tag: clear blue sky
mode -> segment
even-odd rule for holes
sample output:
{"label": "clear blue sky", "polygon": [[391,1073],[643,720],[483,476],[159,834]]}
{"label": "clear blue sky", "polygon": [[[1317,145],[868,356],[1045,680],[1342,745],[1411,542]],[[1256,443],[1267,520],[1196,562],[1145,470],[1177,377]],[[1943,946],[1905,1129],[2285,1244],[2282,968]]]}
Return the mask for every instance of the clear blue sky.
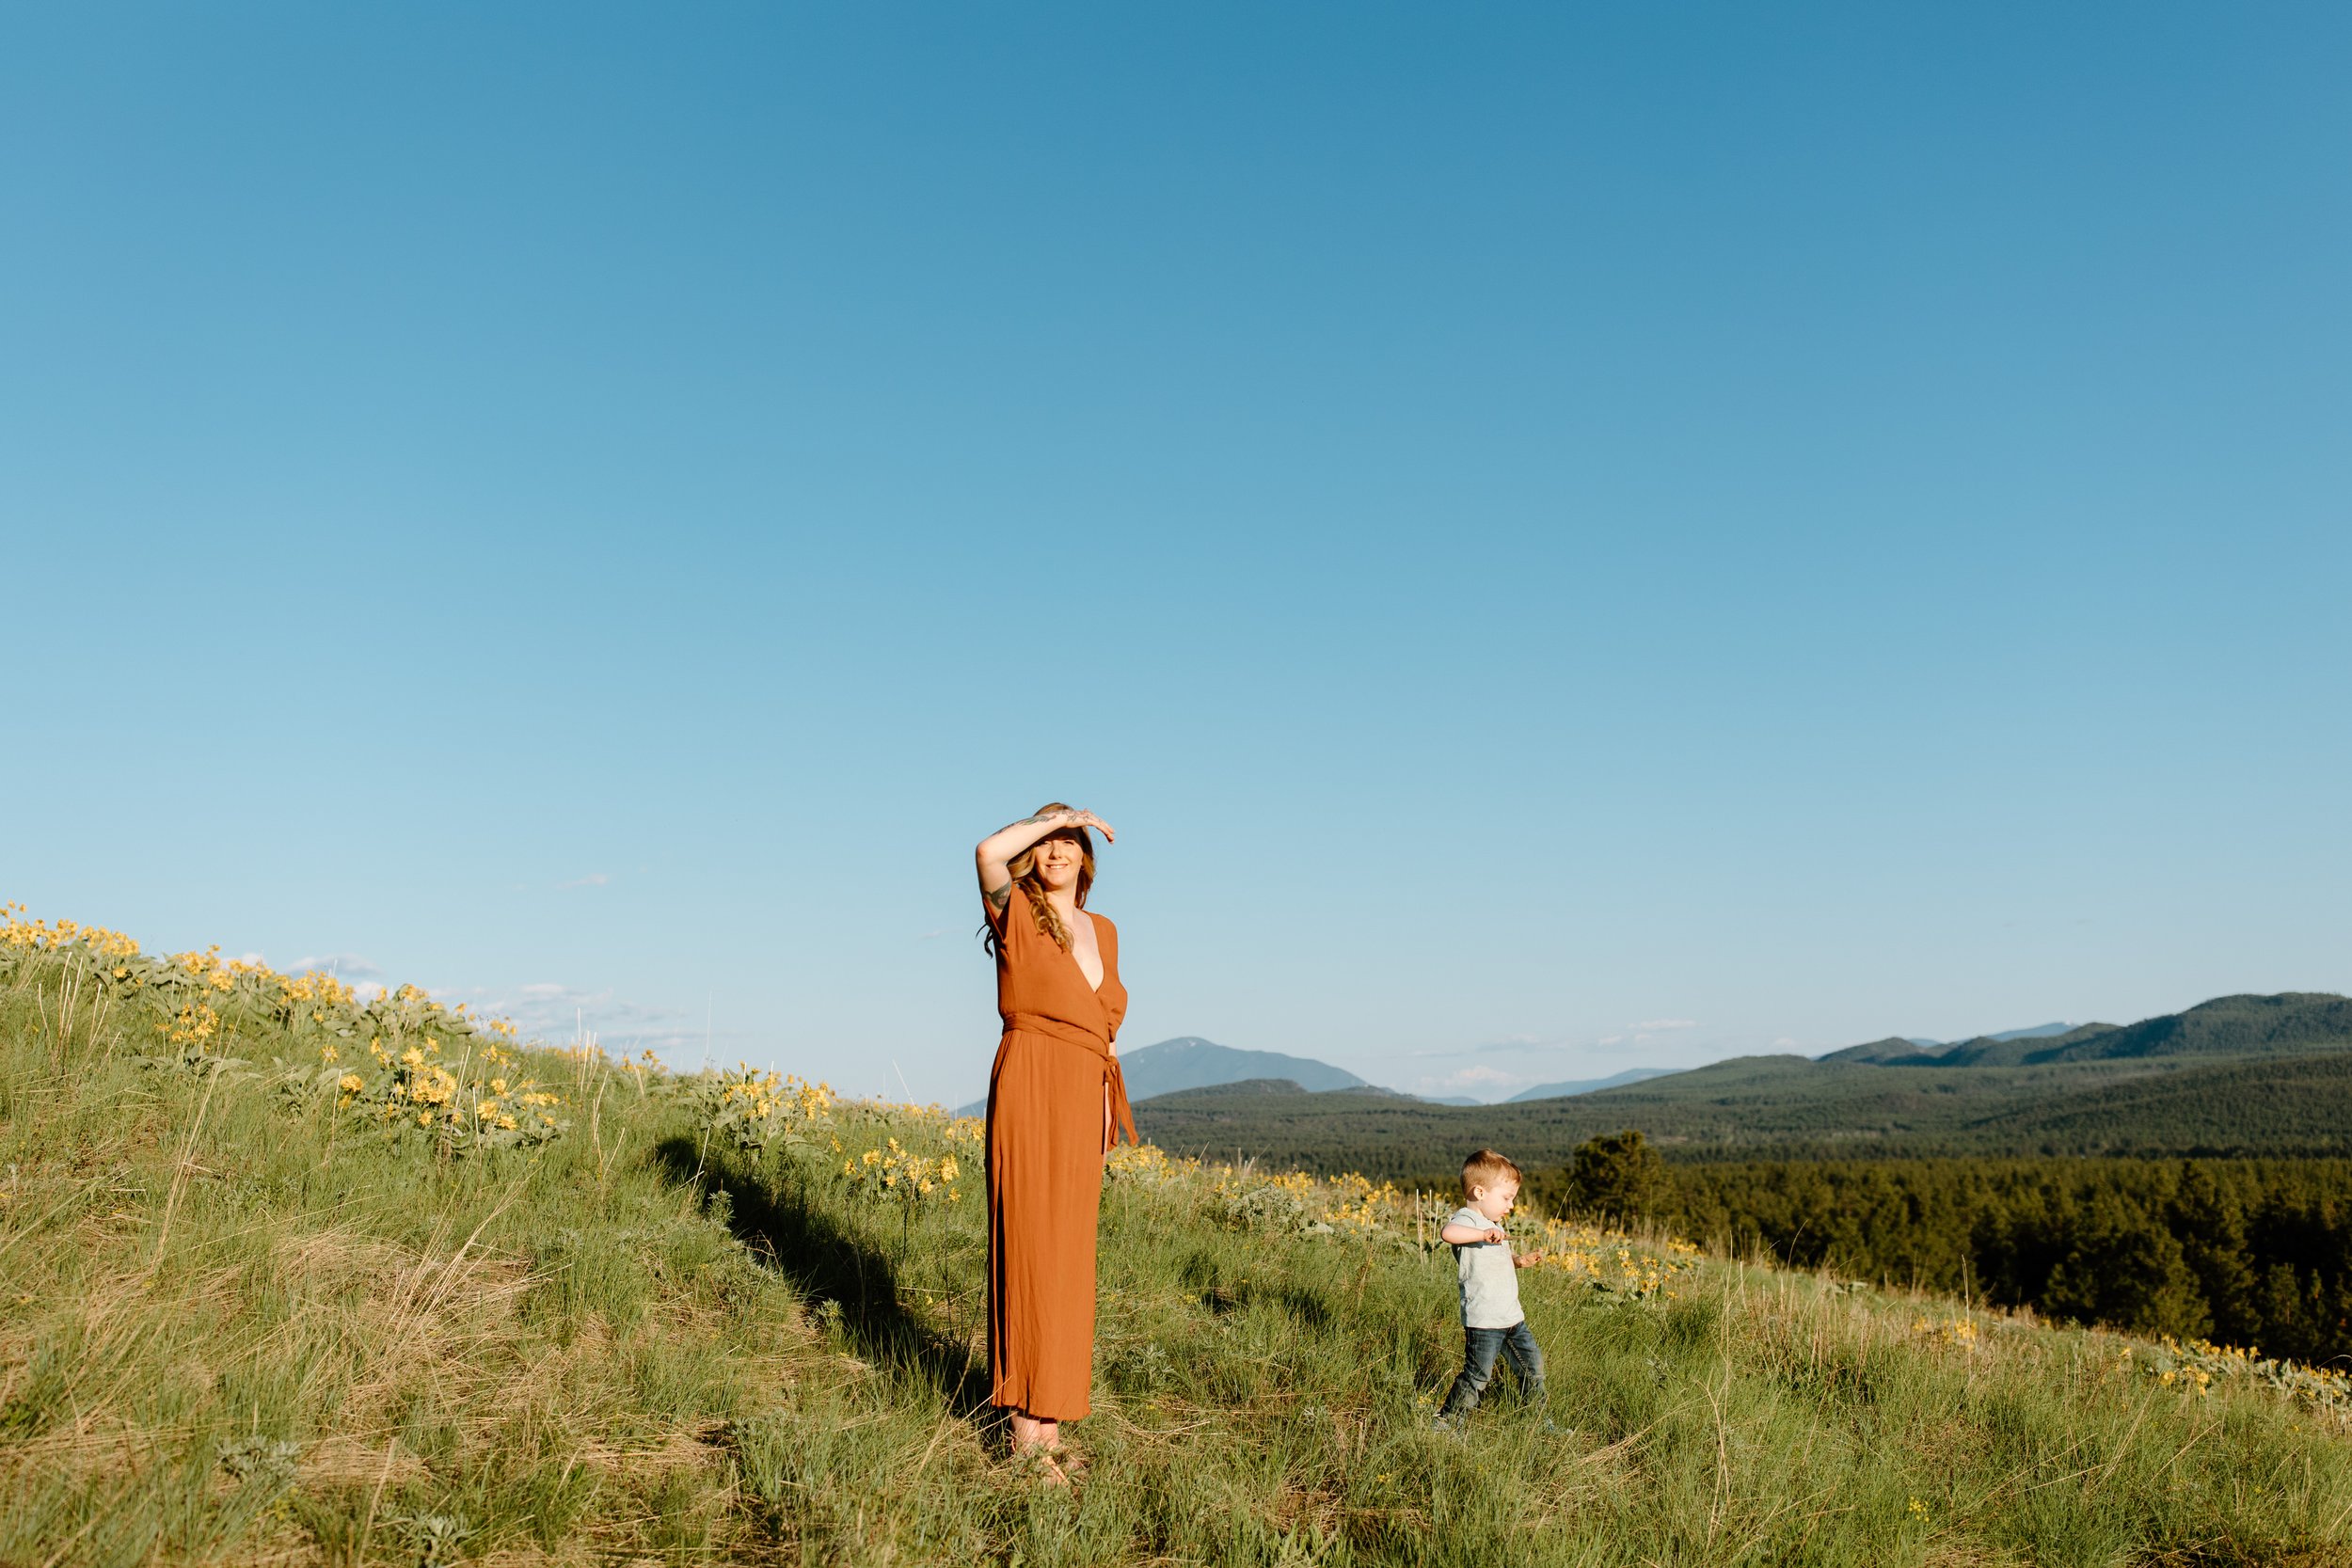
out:
{"label": "clear blue sky", "polygon": [[2352,12],[2340,6],[1871,7],[14,7],[0,26],[0,558],[9,649],[0,895],[177,946],[341,960],[684,1059],[746,1056],[866,1092],[975,1095],[994,1040],[969,847],[1051,797],[1118,824],[1095,902],[1122,927],[1134,1047],[1181,1033],[1321,1057],[1405,1088],[1480,1092],[1742,1053],[2152,1014],[2233,990],[2352,990]]}

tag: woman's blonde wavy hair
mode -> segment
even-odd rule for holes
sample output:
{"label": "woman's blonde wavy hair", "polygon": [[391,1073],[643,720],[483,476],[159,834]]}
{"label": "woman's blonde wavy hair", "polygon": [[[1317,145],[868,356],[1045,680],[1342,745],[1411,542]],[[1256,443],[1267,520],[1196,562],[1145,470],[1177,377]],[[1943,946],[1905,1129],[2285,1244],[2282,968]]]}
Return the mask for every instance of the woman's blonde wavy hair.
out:
{"label": "woman's blonde wavy hair", "polygon": [[[1024,892],[1038,929],[1067,952],[1071,947],[1072,935],[1049,901],[1045,883],[1036,873],[1035,846],[1009,860],[1006,864],[1015,885]],[[1090,832],[1083,827],[1073,830],[1057,828],[1047,838],[1073,832],[1081,848],[1081,863],[1075,885],[1074,903],[1084,909],[1097,869]],[[1031,817],[1073,809],[1055,800],[1038,808]],[[984,942],[993,956],[998,945],[993,929],[984,928]]]}

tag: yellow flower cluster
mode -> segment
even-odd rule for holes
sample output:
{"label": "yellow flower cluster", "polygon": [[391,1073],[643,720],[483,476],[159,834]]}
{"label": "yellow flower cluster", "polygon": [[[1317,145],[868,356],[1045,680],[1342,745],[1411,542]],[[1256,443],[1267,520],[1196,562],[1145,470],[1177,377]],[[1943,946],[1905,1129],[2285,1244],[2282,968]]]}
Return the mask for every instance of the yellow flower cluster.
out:
{"label": "yellow flower cluster", "polygon": [[354,1005],[356,998],[354,990],[330,973],[312,971],[294,975],[275,975],[282,1001],[293,1006],[311,1009],[314,1022],[322,1022],[321,1013],[327,1008],[344,1008]]}
{"label": "yellow flower cluster", "polygon": [[795,1077],[783,1077],[773,1071],[755,1075],[745,1064],[739,1078],[725,1083],[721,1092],[722,1103],[739,1106],[748,1117],[763,1120],[780,1115],[804,1121],[815,1120],[830,1110],[834,1101],[828,1085],[806,1083]]}
{"label": "yellow flower cluster", "polygon": [[2316,1368],[2264,1355],[2250,1347],[2219,1345],[2200,1338],[2184,1342],[2165,1335],[2153,1354],[2135,1363],[2128,1344],[2119,1354],[2119,1366],[2138,1365],[2160,1385],[2180,1387],[2204,1396],[2217,1379],[2269,1387],[2310,1408],[2332,1416],[2339,1424],[2352,1423],[2352,1374],[2333,1368]]}
{"label": "yellow flower cluster", "polygon": [[1163,1164],[1138,1160],[1134,1173],[1162,1181],[1206,1168],[1210,1195],[1230,1225],[1297,1230],[1305,1234],[1370,1236],[1383,1231],[1396,1233],[1410,1219],[1408,1200],[1390,1182],[1377,1183],[1355,1172],[1325,1180],[1298,1170],[1268,1175],[1249,1164],[1200,1166],[1197,1161]]}
{"label": "yellow flower cluster", "polygon": [[211,1006],[201,1003],[195,1003],[182,1007],[167,1029],[165,1037],[167,1043],[200,1046],[210,1043],[220,1031],[221,1019]]}
{"label": "yellow flower cluster", "polygon": [[[451,1150],[544,1142],[564,1130],[554,1112],[564,1104],[561,1095],[536,1088],[529,1080],[515,1084],[494,1070],[515,1055],[486,1043],[467,1053],[453,1070],[436,1035],[396,1052],[379,1036],[370,1037],[367,1054],[375,1071],[369,1077],[348,1070],[334,1077],[339,1107],[356,1106],[384,1124],[429,1131]],[[320,1048],[323,1062],[337,1060],[332,1044]]]}
{"label": "yellow flower cluster", "polygon": [[778,1144],[794,1149],[808,1147],[817,1132],[830,1127],[836,1100],[830,1086],[739,1064],[735,1070],[705,1073],[690,1091],[697,1101],[705,1123],[712,1134],[725,1138],[755,1153]]}
{"label": "yellow flower cluster", "polygon": [[1398,1209],[1400,1195],[1392,1182],[1382,1182],[1376,1186],[1368,1179],[1353,1172],[1324,1182],[1324,1220],[1339,1230],[1369,1235],[1386,1227]]}
{"label": "yellow flower cluster", "polygon": [[0,906],[0,947],[20,952],[56,952],[76,946],[103,960],[138,956],[137,942],[120,933],[63,919],[53,922],[26,919],[24,905],[12,903]]}
{"label": "yellow flower cluster", "polygon": [[0,974],[24,961],[92,962],[101,980],[151,1012],[164,1043],[180,1049],[177,1061],[155,1064],[208,1068],[244,1060],[230,1053],[275,1037],[292,1036],[303,1062],[315,1051],[316,1068],[278,1061],[296,1085],[388,1127],[426,1131],[440,1147],[456,1149],[543,1141],[562,1131],[560,1096],[489,1075],[516,1059],[512,1022],[473,1020],[465,1006],[445,1006],[413,985],[363,1003],[355,987],[326,972],[283,974],[256,960],[223,959],[217,947],[160,957],[146,956],[133,939],[103,927],[28,919],[20,905],[0,906]]}
{"label": "yellow flower cluster", "polygon": [[1979,1343],[1979,1330],[1975,1321],[1965,1317],[1938,1320],[1920,1315],[1911,1326],[1914,1336],[1947,1349],[1973,1350]]}
{"label": "yellow flower cluster", "polygon": [[1172,1158],[1156,1146],[1121,1143],[1113,1148],[1105,1162],[1106,1176],[1113,1180],[1134,1182],[1155,1190],[1189,1181],[1204,1169],[1200,1158],[1188,1156]]}
{"label": "yellow flower cluster", "polygon": [[1697,1267],[1699,1248],[1678,1240],[1657,1244],[1581,1222],[1539,1220],[1531,1227],[1518,1221],[1518,1232],[1541,1256],[1535,1267],[1559,1271],[1609,1293],[1634,1300],[1677,1299],[1677,1279]]}
{"label": "yellow flower cluster", "polygon": [[[230,1035],[233,1028],[267,1021],[292,1033],[312,1028],[348,1038],[368,1030],[395,1033],[489,1034],[511,1041],[516,1033],[511,1021],[472,1021],[462,1005],[449,1009],[413,985],[362,1005],[354,987],[326,973],[279,974],[258,960],[221,958],[217,946],[164,957],[146,956],[135,940],[119,932],[62,919],[52,922],[29,919],[20,904],[0,905],[0,972],[31,958],[91,960],[99,975],[123,996],[147,998],[166,1022],[169,1044],[200,1044]],[[213,1011],[211,1030],[203,1030],[207,1007]]]}
{"label": "yellow flower cluster", "polygon": [[[734,1069],[704,1071],[681,1085],[697,1109],[708,1135],[730,1140],[747,1151],[761,1154],[775,1145],[796,1154],[817,1155],[823,1145],[841,1162],[838,1175],[853,1191],[912,1206],[930,1201],[961,1203],[963,1179],[977,1161],[986,1135],[979,1118],[954,1117],[941,1107],[842,1101],[828,1085],[739,1064]],[[862,1149],[845,1146],[844,1138],[859,1143],[858,1129],[879,1131],[883,1141]]]}
{"label": "yellow flower cluster", "polygon": [[841,1173],[853,1190],[914,1205],[936,1196],[949,1203],[960,1203],[963,1166],[953,1152],[934,1156],[918,1153],[907,1148],[897,1136],[888,1137],[884,1145],[844,1159]]}
{"label": "yellow flower cluster", "polygon": [[403,1079],[396,1082],[392,1092],[395,1099],[405,1099],[420,1105],[447,1105],[454,1097],[459,1087],[457,1078],[437,1063],[411,1062],[418,1053],[412,1052],[404,1054],[403,1062],[409,1069]]}

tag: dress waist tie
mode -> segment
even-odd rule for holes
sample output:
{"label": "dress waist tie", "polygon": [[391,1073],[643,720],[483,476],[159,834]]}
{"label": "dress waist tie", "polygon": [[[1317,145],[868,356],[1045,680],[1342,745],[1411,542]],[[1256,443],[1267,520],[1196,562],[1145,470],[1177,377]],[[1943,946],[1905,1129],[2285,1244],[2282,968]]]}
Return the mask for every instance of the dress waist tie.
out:
{"label": "dress waist tie", "polygon": [[1131,1144],[1140,1145],[1117,1053],[1112,1051],[1108,1039],[1074,1024],[1034,1013],[1015,1012],[1001,1015],[1006,1032],[1035,1033],[1087,1049],[1104,1059],[1112,1117],[1116,1130],[1123,1131]]}

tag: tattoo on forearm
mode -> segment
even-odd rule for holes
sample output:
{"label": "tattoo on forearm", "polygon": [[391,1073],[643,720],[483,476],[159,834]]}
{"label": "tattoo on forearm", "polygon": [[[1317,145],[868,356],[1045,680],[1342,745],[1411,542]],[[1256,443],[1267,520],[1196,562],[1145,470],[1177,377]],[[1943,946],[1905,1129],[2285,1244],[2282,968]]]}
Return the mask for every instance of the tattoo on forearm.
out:
{"label": "tattoo on forearm", "polygon": [[1011,882],[992,890],[984,890],[984,898],[993,909],[1001,912],[1008,907],[1011,891]]}
{"label": "tattoo on forearm", "polygon": [[1036,825],[1057,825],[1076,820],[1085,815],[1074,808],[1066,808],[1058,811],[1029,816],[1009,824],[998,832],[1006,832],[1021,827]]}

